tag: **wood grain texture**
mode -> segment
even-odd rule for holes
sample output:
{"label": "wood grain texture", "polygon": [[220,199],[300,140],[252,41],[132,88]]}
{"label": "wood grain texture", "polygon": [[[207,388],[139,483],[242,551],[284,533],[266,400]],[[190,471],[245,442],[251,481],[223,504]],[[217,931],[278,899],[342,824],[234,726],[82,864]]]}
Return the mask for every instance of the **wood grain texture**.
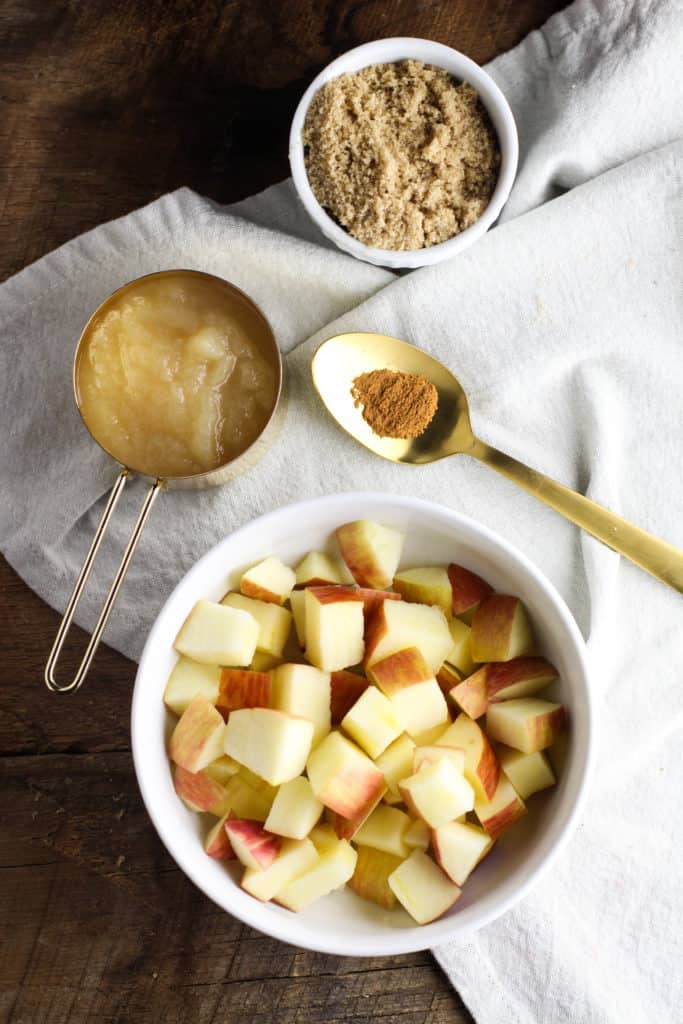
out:
{"label": "wood grain texture", "polygon": [[[471,1018],[427,952],[392,958],[342,959],[295,949],[262,936],[217,909],[177,870],[149,823],[137,788],[130,755],[129,714],[134,664],[102,646],[83,692],[67,700],[48,696],[41,675],[59,617],[32,594],[5,562],[0,564],[2,679],[0,693],[0,1022],[11,1024],[182,1024],[384,1022],[388,1024],[450,1024]],[[562,0],[222,0],[3,0],[0,10],[0,278],[4,278],[79,233],[184,184],[221,202],[235,201],[286,176],[288,123],[301,93],[319,68],[348,47],[390,34],[426,36],[455,46],[481,63],[507,49],[563,5]],[[76,666],[85,636],[75,630],[63,671]]]}

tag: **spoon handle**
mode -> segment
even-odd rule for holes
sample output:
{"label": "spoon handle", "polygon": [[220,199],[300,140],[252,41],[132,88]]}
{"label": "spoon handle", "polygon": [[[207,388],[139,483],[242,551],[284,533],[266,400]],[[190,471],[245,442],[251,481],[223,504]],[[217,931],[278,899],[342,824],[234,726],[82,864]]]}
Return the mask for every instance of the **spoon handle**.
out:
{"label": "spoon handle", "polygon": [[632,524],[600,505],[475,438],[475,444],[467,453],[514,482],[588,533],[676,590],[683,593],[683,551]]}

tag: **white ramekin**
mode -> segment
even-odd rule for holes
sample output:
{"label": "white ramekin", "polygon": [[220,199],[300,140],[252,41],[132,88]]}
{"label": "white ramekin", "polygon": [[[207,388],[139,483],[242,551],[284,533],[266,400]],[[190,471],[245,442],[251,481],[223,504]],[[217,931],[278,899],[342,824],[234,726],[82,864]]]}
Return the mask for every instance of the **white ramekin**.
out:
{"label": "white ramekin", "polygon": [[[297,946],[339,955],[376,956],[406,953],[460,938],[492,921],[519,901],[551,867],[574,830],[584,799],[594,747],[593,710],[585,645],[576,623],[556,590],[533,563],[505,540],[474,521],[434,503],[390,494],[348,493],[312,499],[265,514],[225,538],[189,570],[165,604],[149,634],[138,669],[132,704],[132,749],[137,777],[146,808],[164,844],[180,868],[205,894],[226,911],[260,931]],[[239,887],[240,864],[214,860],[206,855],[201,841],[209,823],[183,805],[175,791],[166,747],[175,720],[163,703],[164,686],[177,657],[172,643],[191,606],[200,598],[219,600],[228,589],[236,587],[244,567],[271,553],[294,565],[309,550],[329,550],[334,528],[357,517],[374,519],[404,531],[406,538],[402,565],[444,564],[453,560],[486,577],[498,591],[517,595],[525,602],[534,625],[539,651],[556,665],[561,676],[550,697],[565,702],[570,714],[567,748],[557,786],[531,799],[528,816],[507,833],[466,883],[461,898],[446,916],[420,928],[402,911],[387,912],[346,890],[333,893],[297,914],[271,903],[261,903]]]}
{"label": "white ramekin", "polygon": [[[397,37],[370,42],[350,50],[332,62],[320,72],[305,92],[295,112],[290,132],[289,159],[294,185],[307,212],[323,233],[342,250],[357,258],[373,264],[394,269],[415,268],[448,259],[469,246],[496,221],[509,195],[516,173],[518,157],[518,141],[515,121],[506,99],[491,77],[477,64],[461,53],[445,45],[428,40],[406,37]],[[344,73],[357,71],[372,64],[389,63],[412,59],[443,68],[456,79],[469,82],[477,91],[488,112],[497,134],[501,152],[501,164],[497,184],[487,208],[475,224],[447,241],[431,247],[407,251],[386,250],[369,247],[350,235],[327,214],[316,198],[310,186],[305,168],[302,132],[309,105],[315,93],[328,81]]]}

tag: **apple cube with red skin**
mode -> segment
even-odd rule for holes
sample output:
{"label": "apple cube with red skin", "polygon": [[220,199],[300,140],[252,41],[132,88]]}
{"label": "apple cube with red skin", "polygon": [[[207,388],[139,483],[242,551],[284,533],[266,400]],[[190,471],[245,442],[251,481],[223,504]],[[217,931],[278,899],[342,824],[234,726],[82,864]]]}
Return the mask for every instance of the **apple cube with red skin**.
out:
{"label": "apple cube with red skin", "polygon": [[368,679],[356,673],[346,670],[338,670],[330,673],[331,701],[331,725],[338,725],[346,714],[370,684]]}
{"label": "apple cube with red skin", "polygon": [[558,673],[554,666],[542,657],[519,657],[506,662],[490,664],[486,668],[486,680],[489,703],[495,703],[515,698],[530,697],[558,678]]}
{"label": "apple cube with red skin", "polygon": [[330,674],[309,665],[293,664],[285,663],[273,671],[272,706],[279,709],[309,720],[315,724],[312,745],[315,746],[331,729],[330,713],[331,701]]}
{"label": "apple cube with red skin", "polygon": [[374,614],[382,603],[386,600],[401,601],[401,595],[392,591],[388,591],[368,588],[358,587],[356,590],[357,595],[362,598],[364,605],[364,612],[366,629]]}
{"label": "apple cube with red skin", "polygon": [[432,831],[432,845],[437,862],[442,869],[456,885],[463,886],[472,871],[493,846],[493,839],[485,830],[469,823],[449,822]]}
{"label": "apple cube with red skin", "polygon": [[339,839],[337,846],[320,855],[318,861],[307,871],[278,892],[275,897],[276,903],[293,911],[300,911],[320,898],[345,885],[353,875],[356,866],[357,854],[349,842]]}
{"label": "apple cube with red skin", "polygon": [[461,889],[451,881],[426,853],[416,848],[409,857],[401,863],[389,877],[388,882],[397,899],[418,924],[426,924],[442,916],[461,897]]}
{"label": "apple cube with red skin", "polygon": [[258,672],[247,669],[233,668],[225,668],[221,670],[219,693],[216,702],[216,707],[226,721],[230,712],[242,708],[266,707],[270,705],[271,698],[272,678],[270,672]]}
{"label": "apple cube with red skin", "polygon": [[447,571],[452,593],[452,611],[454,615],[463,617],[466,621],[470,620],[480,603],[493,593],[493,588],[478,575],[456,564],[449,564]]}
{"label": "apple cube with red skin", "polygon": [[199,662],[212,665],[246,666],[251,662],[256,648],[259,630],[258,624],[246,608],[228,607],[203,599],[195,604],[177,634],[174,645],[179,653]]}
{"label": "apple cube with red skin", "polygon": [[255,820],[233,819],[225,822],[225,829],[233,849],[237,857],[245,867],[257,870],[265,870],[272,864],[280,851],[281,845],[280,838],[267,832],[261,823]]}
{"label": "apple cube with red skin", "polygon": [[436,675],[437,681],[445,697],[449,697],[452,690],[463,678],[462,673],[454,666],[445,661],[439,669]]}
{"label": "apple cube with red skin", "polygon": [[246,869],[241,880],[242,888],[258,899],[264,901],[271,900],[279,891],[287,886],[295,879],[313,867],[319,860],[319,855],[310,839],[299,840],[283,839],[278,855],[267,869]]}
{"label": "apple cube with red skin", "polygon": [[457,771],[461,774],[464,774],[465,766],[465,753],[463,749],[441,745],[433,745],[417,746],[413,753],[413,758],[412,773],[416,773],[426,764],[432,764],[436,761],[444,757],[452,762]]}
{"label": "apple cube with red skin", "polygon": [[369,675],[383,693],[390,698],[400,724],[413,738],[436,726],[448,722],[448,708],[444,697],[426,661],[417,647],[410,647],[396,652],[374,663],[368,670]]}
{"label": "apple cube with red skin", "polygon": [[191,701],[201,692],[214,705],[218,697],[220,670],[219,666],[200,663],[184,656],[180,656],[171,672],[164,693],[164,702],[171,711],[178,716],[182,715]]}
{"label": "apple cube with red skin", "polygon": [[346,819],[355,819],[362,815],[363,820],[380,800],[386,789],[383,773],[378,769],[362,750],[336,731],[330,733],[310,754],[306,767],[313,791],[318,799],[327,807]]}
{"label": "apple cube with red skin", "polygon": [[442,567],[425,567],[403,570],[394,576],[393,587],[407,602],[438,606],[443,611],[447,618],[452,614],[452,600],[451,585],[446,570]]}
{"label": "apple cube with red skin", "polygon": [[445,616],[439,608],[401,601],[385,600],[377,609],[368,623],[365,634],[365,658],[364,663],[366,670],[388,656],[407,648],[418,648],[429,668],[432,676],[438,671],[453,645],[452,639]]}
{"label": "apple cube with red skin", "polygon": [[455,685],[450,691],[450,696],[456,705],[472,719],[476,719],[485,713],[489,703],[488,688],[487,682],[489,666],[484,666]]}
{"label": "apple cube with red skin", "polygon": [[357,859],[354,873],[348,883],[349,888],[362,898],[375,903],[386,910],[393,910],[396,905],[396,898],[388,883],[388,878],[401,863],[403,858],[369,846],[359,846],[357,853]]}
{"label": "apple cube with red skin", "polygon": [[302,839],[309,834],[319,820],[323,810],[323,805],[314,795],[310,782],[306,777],[300,776],[280,786],[275,797],[264,826],[267,831],[287,838]]}
{"label": "apple cube with red skin", "polygon": [[413,773],[413,753],[415,749],[415,743],[405,732],[395,740],[376,760],[376,766],[382,771],[388,790],[384,798],[386,802],[401,802],[401,797],[398,790],[398,783]]}
{"label": "apple cube with red skin", "polygon": [[475,800],[474,811],[482,826],[494,841],[514,823],[526,814],[526,806],[505,775],[501,773],[496,790],[489,801]]}
{"label": "apple cube with red skin", "polygon": [[520,797],[525,800],[535,793],[555,785],[556,779],[551,765],[544,751],[538,751],[526,754],[509,747],[499,746],[496,750],[502,770]]}
{"label": "apple cube with red skin", "polygon": [[271,785],[276,786],[295,778],[303,772],[311,747],[314,729],[313,722],[277,709],[250,708],[236,710],[231,713],[225,728],[224,752],[233,757]]}
{"label": "apple cube with red skin", "polygon": [[476,663],[507,661],[530,653],[533,645],[533,638],[526,610],[520,599],[509,595],[493,594],[482,602],[472,618],[471,655]]}
{"label": "apple cube with red skin", "polygon": [[206,767],[209,763],[222,755],[225,727],[223,719],[216,709],[203,694],[198,694],[191,702],[177,723],[170,738],[169,755],[175,763],[190,772],[195,773]]}
{"label": "apple cube with red skin", "polygon": [[341,724],[344,731],[374,760],[395,740],[400,736],[403,730],[391,701],[377,687],[368,687],[344,717]]}
{"label": "apple cube with red skin", "polygon": [[471,628],[459,619],[455,618],[450,620],[449,626],[452,642],[452,646],[446,657],[446,661],[457,668],[465,677],[475,670],[475,662],[472,655],[471,638]]}
{"label": "apple cube with red skin", "polygon": [[278,605],[283,605],[296,584],[296,574],[278,558],[270,556],[249,569],[242,577],[240,581],[240,590],[243,595]]}
{"label": "apple cube with red skin", "polygon": [[213,809],[221,809],[225,800],[225,788],[203,769],[193,774],[179,765],[175,765],[173,773],[174,787],[178,795],[190,809],[199,812],[209,812]]}
{"label": "apple cube with red skin", "polygon": [[340,570],[340,567],[334,559],[322,552],[312,551],[307,554],[297,565],[294,570],[297,588],[312,586],[343,584],[345,581]]}
{"label": "apple cube with red skin", "polygon": [[217,821],[208,832],[204,842],[204,849],[208,856],[218,860],[225,860],[236,859],[236,855],[232,847],[225,828],[225,826],[230,814],[226,814]]}
{"label": "apple cube with red skin", "polygon": [[318,668],[328,672],[344,669],[361,661],[364,653],[364,625],[363,602],[354,589],[349,587],[312,587],[305,590],[305,624],[306,654],[309,661]]}
{"label": "apple cube with red skin", "polygon": [[397,530],[370,520],[359,520],[340,526],[336,531],[336,536],[343,559],[357,583],[362,587],[377,589],[384,589],[390,587],[400,560],[405,535]]}
{"label": "apple cube with red skin", "polygon": [[464,776],[449,759],[444,758],[424,766],[416,773],[399,782],[399,790],[408,809],[415,815],[423,819],[433,829],[473,809],[475,800],[474,790]]}
{"label": "apple cube with red skin", "polygon": [[[252,598],[239,593],[229,593],[222,599],[221,606],[248,613],[255,621],[257,625],[256,648],[260,651],[277,657],[281,656],[291,628],[292,614],[288,609],[272,603]],[[247,663],[226,661],[221,662],[221,664],[233,665],[250,664],[252,657]]]}
{"label": "apple cube with red skin", "polygon": [[477,799],[485,801],[494,795],[500,775],[500,766],[494,751],[488,738],[479,725],[462,712],[436,742],[438,745],[458,747],[465,751],[465,776],[473,788]]}
{"label": "apple cube with red skin", "polygon": [[410,852],[403,839],[405,832],[412,822],[409,816],[403,811],[380,803],[352,838],[359,846],[369,846],[397,856],[403,858],[407,857]]}
{"label": "apple cube with red skin", "polygon": [[554,743],[564,728],[566,719],[566,712],[563,705],[534,698],[518,698],[495,704],[490,704],[486,716],[486,731],[490,738],[525,753],[530,753],[547,748]]}

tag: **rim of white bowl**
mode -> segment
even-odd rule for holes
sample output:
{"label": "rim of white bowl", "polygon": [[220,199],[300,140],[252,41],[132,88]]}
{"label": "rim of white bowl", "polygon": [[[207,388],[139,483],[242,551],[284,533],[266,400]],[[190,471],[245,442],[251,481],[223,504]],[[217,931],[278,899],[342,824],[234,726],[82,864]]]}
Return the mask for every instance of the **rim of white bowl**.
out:
{"label": "rim of white bowl", "polygon": [[[376,492],[343,492],[293,503],[257,517],[219,541],[182,577],[160,611],[145,644],[136,675],[131,708],[131,733],[134,768],[146,810],[169,854],[189,879],[217,905],[263,934],[313,951],[346,956],[396,955],[431,948],[465,936],[492,922],[517,904],[548,871],[573,834],[584,803],[594,763],[596,706],[589,683],[590,675],[585,642],[566,603],[543,573],[515,546],[475,520],[433,502],[401,495]],[[426,925],[394,930],[387,928],[385,934],[364,938],[354,936],[353,945],[335,939],[332,929],[323,933],[296,913],[283,918],[271,918],[261,912],[267,905],[259,902],[232,883],[219,893],[210,889],[195,863],[195,856],[178,849],[177,839],[157,806],[147,768],[145,749],[148,723],[140,715],[142,680],[149,670],[158,642],[168,645],[166,619],[182,591],[202,572],[206,564],[220,559],[222,549],[235,543],[243,533],[257,529],[267,532],[267,526],[285,512],[298,517],[313,507],[318,511],[333,506],[343,522],[346,514],[356,519],[366,505],[388,504],[408,512],[429,514],[448,527],[485,541],[523,569],[555,609],[572,643],[581,671],[577,681],[585,707],[583,757],[569,767],[576,778],[573,802],[541,858],[537,847],[529,857],[533,867],[526,879],[487,910],[477,913],[477,903],[452,917],[448,915]]]}
{"label": "rim of white bowl", "polygon": [[[292,121],[289,143],[289,162],[295,188],[306,211],[325,236],[342,250],[363,261],[393,269],[415,268],[440,262],[467,248],[487,231],[499,216],[509,196],[516,174],[519,148],[516,124],[507,99],[491,77],[482,67],[460,52],[444,44],[415,37],[393,37],[363,44],[346,52],[326,66],[311,83],[300,100]],[[353,237],[329,216],[314,195],[306,173],[302,132],[307,111],[314,94],[328,81],[341,74],[379,63],[389,63],[412,58],[441,67],[456,78],[467,81],[475,87],[488,112],[497,134],[501,152],[501,164],[497,183],[490,201],[484,212],[474,224],[456,236],[434,246],[417,250],[395,251],[369,247]]]}

